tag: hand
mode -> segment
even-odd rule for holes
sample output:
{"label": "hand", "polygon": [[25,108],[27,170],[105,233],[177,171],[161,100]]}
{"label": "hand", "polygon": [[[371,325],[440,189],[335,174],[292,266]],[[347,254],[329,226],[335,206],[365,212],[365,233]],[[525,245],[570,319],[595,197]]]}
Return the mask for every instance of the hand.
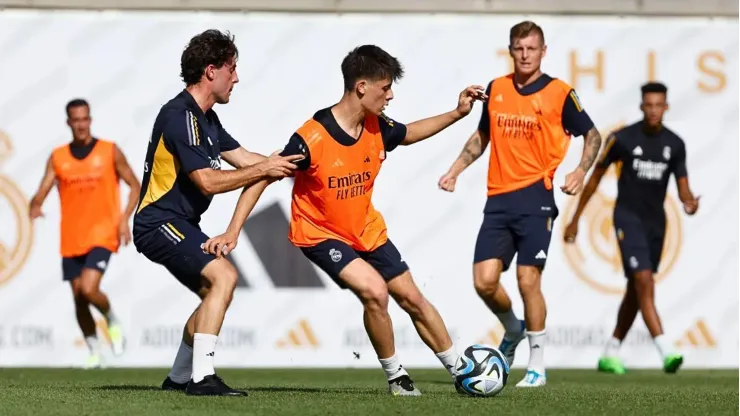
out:
{"label": "hand", "polygon": [[29,209],[29,216],[31,220],[34,220],[40,217],[44,217],[44,215],[41,209],[41,205],[32,202]]}
{"label": "hand", "polygon": [[268,177],[277,179],[278,180],[292,175],[293,171],[297,169],[297,166],[293,163],[302,160],[306,156],[298,155],[280,156],[280,151],[276,151],[265,160],[258,163]]}
{"label": "hand", "polygon": [[127,246],[131,241],[131,233],[129,228],[128,219],[122,219],[119,224],[118,231],[118,236],[120,245]]}
{"label": "hand", "polygon": [[578,233],[578,219],[574,218],[572,222],[568,224],[565,229],[564,238],[565,243],[574,243]]}
{"label": "hand", "polygon": [[448,172],[440,179],[438,184],[439,188],[445,191],[450,192],[454,192],[456,181],[456,175],[454,175],[450,172]]}
{"label": "hand", "polygon": [[201,247],[204,252],[220,257],[228,255],[238,244],[239,231],[233,232],[227,230],[224,234],[208,239]]}
{"label": "hand", "polygon": [[574,171],[566,175],[565,181],[565,185],[560,188],[565,193],[569,195],[575,195],[581,192],[583,188],[583,184],[586,172],[580,168],[576,168]]}
{"label": "hand", "polygon": [[475,100],[483,101],[487,99],[484,88],[478,85],[474,85],[468,87],[460,93],[457,107],[456,112],[462,117],[466,116],[472,111],[473,105]]}
{"label": "hand", "polygon": [[694,215],[697,211],[699,206],[699,202],[700,196],[698,196],[693,199],[688,201],[683,202],[684,208],[685,213],[689,215]]}

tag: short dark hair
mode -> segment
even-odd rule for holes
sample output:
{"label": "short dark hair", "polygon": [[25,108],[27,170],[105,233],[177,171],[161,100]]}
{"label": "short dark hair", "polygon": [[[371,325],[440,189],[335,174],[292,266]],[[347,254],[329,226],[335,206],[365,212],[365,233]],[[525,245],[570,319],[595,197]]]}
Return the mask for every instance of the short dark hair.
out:
{"label": "short dark hair", "polygon": [[210,29],[193,37],[189,42],[181,56],[181,77],[187,86],[195,85],[200,82],[205,70],[207,66],[212,65],[219,68],[226,64],[230,59],[238,57],[238,50],[234,42],[235,36],[228,32],[224,32],[214,29]]}
{"label": "short dark hair", "polygon": [[543,45],[545,42],[545,38],[543,30],[541,27],[532,21],[523,21],[511,27],[510,32],[510,45],[513,45],[515,40],[518,39],[525,38],[532,34],[538,34],[541,38]]}
{"label": "short dark hair", "polygon": [[352,50],[343,60],[341,66],[345,91],[351,91],[354,87],[357,81],[364,78],[374,81],[389,79],[395,82],[401,79],[404,75],[404,71],[403,67],[398,59],[392,56],[378,46],[372,45],[362,45]]}
{"label": "short dark hair", "polygon": [[72,108],[79,107],[87,107],[89,112],[89,103],[84,99],[80,98],[76,98],[69,101],[66,105],[65,109],[68,117],[69,117],[70,111]]}
{"label": "short dark hair", "polygon": [[661,93],[667,95],[667,87],[665,84],[658,82],[649,82],[645,84],[641,87],[642,96],[648,93]]}

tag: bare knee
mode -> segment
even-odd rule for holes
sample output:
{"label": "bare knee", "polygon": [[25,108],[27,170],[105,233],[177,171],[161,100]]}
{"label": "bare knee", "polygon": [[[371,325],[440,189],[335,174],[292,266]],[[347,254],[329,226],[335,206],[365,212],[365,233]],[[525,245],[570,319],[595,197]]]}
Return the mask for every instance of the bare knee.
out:
{"label": "bare knee", "polygon": [[389,293],[387,287],[383,281],[373,281],[373,283],[367,285],[359,290],[357,294],[366,309],[374,311],[387,311],[389,300]]}
{"label": "bare knee", "polygon": [[541,292],[541,272],[539,268],[532,266],[519,266],[517,270],[517,278],[519,291],[523,298],[536,295]]}
{"label": "bare knee", "polygon": [[651,293],[654,287],[654,279],[652,273],[649,271],[640,271],[633,274],[633,281],[634,289],[637,295],[643,295]]}
{"label": "bare knee", "polygon": [[[399,306],[412,317],[420,317],[423,313],[424,308],[428,302],[411,279],[410,274],[401,276],[396,279],[402,279],[403,277],[404,282],[398,281],[398,283],[403,283],[393,287],[392,294]],[[394,284],[393,280],[390,284]]]}
{"label": "bare knee", "polygon": [[503,271],[503,266],[500,260],[487,260],[474,265],[474,287],[479,296],[484,297],[492,297],[497,290],[499,285],[501,272]]}
{"label": "bare knee", "polygon": [[233,297],[233,293],[236,287],[238,279],[238,273],[232,264],[224,258],[220,258],[211,262],[203,269],[202,274],[207,284],[203,286],[199,292],[200,297],[205,297],[206,295],[213,294],[225,300],[230,303]]}

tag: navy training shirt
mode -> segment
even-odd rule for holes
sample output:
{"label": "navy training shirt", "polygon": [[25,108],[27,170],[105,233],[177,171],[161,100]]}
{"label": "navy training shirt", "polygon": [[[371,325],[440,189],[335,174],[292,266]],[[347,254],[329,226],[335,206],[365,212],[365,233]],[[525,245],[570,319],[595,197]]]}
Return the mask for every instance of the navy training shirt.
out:
{"label": "navy training shirt", "polygon": [[240,148],[239,143],[223,128],[215,112],[211,109],[204,113],[190,93],[184,90],[162,107],[155,121],[146,156],[145,166],[139,203],[134,219],[133,233],[135,237],[173,220],[185,220],[197,225],[201,216],[209,206],[213,196],[205,196],[188,176],[190,172],[201,169],[221,169],[220,153]]}

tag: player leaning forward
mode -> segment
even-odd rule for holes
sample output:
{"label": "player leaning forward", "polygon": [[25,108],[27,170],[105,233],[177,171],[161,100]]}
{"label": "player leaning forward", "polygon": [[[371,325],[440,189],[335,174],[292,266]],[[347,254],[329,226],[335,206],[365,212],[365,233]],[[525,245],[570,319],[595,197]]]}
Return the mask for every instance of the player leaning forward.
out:
{"label": "player leaning forward", "polygon": [[305,155],[298,163],[292,195],[292,213],[289,239],[314,263],[332,277],[341,287],[351,290],[363,304],[365,328],[388,380],[390,392],[395,395],[420,395],[396,354],[391,319],[388,313],[389,295],[408,313],[422,339],[434,352],[452,375],[457,354],[444,323],[436,309],[420,292],[399,252],[388,237],[384,219],[371,202],[374,183],[387,154],[400,145],[411,145],[434,135],[468,114],[472,108],[474,100],[482,98],[482,88],[473,86],[461,92],[456,110],[405,125],[389,119],[381,112],[393,97],[392,85],[404,72],[398,60],[376,46],[364,45],[353,50],[346,56],[341,65],[344,81],[344,93],[339,103],[319,111],[293,134],[283,153]]}
{"label": "player leaning forward", "polygon": [[[533,22],[525,21],[512,27],[510,33],[510,54],[514,62],[514,73],[493,80],[486,91],[488,99],[483,111],[478,129],[467,142],[463,151],[439,184],[445,191],[453,191],[457,176],[484,152],[489,143],[491,147],[488,174],[488,198],[484,210],[484,217],[475,246],[474,263],[474,283],[477,293],[503,324],[506,332],[499,348],[513,365],[516,347],[527,335],[531,347],[527,375],[516,387],[536,387],[546,385],[544,356],[546,307],[541,288],[541,276],[547,258],[553,223],[558,214],[553,191],[553,175],[567,153],[571,136],[585,136],[585,142],[581,162],[566,178],[561,190],[572,196],[581,191],[586,173],[594,163],[601,145],[601,138],[593,123],[580,104],[574,90],[564,82],[541,72],[540,65],[546,51],[543,30]],[[524,306],[525,323],[515,316],[509,296],[499,283],[502,272],[508,269],[517,253],[517,279]]]}

